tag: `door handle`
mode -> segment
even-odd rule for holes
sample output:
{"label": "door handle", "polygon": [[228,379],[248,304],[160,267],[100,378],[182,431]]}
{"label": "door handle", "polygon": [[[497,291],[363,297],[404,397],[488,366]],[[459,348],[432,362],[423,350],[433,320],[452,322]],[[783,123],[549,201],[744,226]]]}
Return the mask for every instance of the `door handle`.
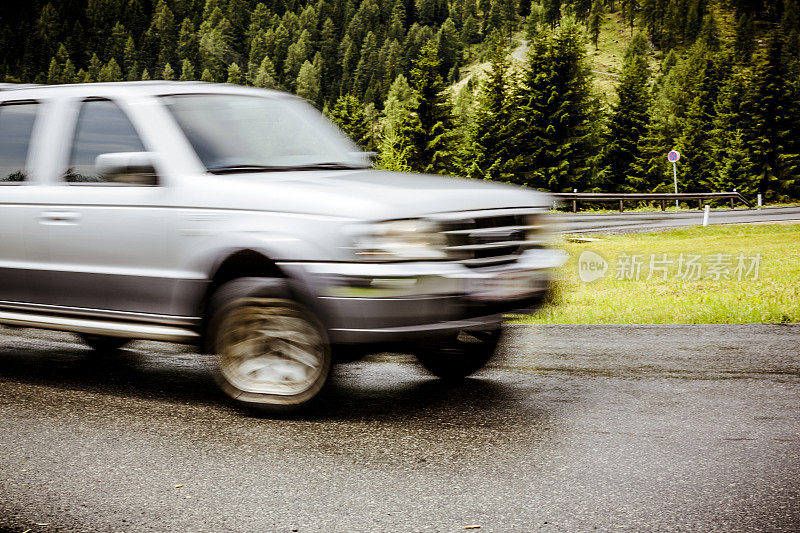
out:
{"label": "door handle", "polygon": [[82,217],[80,213],[76,212],[58,211],[46,211],[40,215],[39,220],[41,224],[46,224],[55,225],[59,224],[64,225],[71,225],[79,223]]}

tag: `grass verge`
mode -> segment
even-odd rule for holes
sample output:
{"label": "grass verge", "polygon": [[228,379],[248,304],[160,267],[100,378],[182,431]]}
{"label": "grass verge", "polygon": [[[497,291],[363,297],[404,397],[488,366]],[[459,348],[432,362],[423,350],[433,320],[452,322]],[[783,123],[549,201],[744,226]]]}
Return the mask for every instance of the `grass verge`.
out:
{"label": "grass verge", "polygon": [[[677,324],[708,323],[719,324],[800,322],[800,224],[700,226],[661,232],[626,235],[599,236],[602,240],[584,243],[564,242],[563,247],[569,254],[569,259],[559,272],[550,303],[534,315],[514,315],[512,322],[543,324]],[[603,258],[607,263],[605,275],[589,283],[581,280],[579,266],[584,268],[584,278],[590,277],[589,264],[602,265]]]}

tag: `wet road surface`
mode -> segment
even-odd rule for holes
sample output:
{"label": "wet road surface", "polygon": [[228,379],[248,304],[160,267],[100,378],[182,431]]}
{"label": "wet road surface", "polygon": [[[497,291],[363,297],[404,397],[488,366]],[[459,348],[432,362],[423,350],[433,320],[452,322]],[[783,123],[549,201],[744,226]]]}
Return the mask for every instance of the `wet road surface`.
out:
{"label": "wet road surface", "polygon": [[208,372],[210,360],[167,344],[139,342],[115,358],[93,356],[69,334],[5,329],[0,336],[0,531],[463,531],[466,525],[481,525],[480,531],[682,530],[687,531],[797,531],[800,518],[800,325],[742,326],[575,326],[509,327],[497,363],[459,386],[447,386],[429,377],[406,356],[376,355],[369,360],[337,367],[333,385],[318,411],[299,419],[261,419],[231,406],[216,388]]}

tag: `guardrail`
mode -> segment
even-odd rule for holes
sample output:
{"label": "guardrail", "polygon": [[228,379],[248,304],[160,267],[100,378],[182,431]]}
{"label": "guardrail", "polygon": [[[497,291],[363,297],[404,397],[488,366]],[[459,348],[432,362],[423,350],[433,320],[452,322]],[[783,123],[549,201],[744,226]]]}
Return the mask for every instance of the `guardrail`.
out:
{"label": "guardrail", "polygon": [[578,192],[566,193],[551,193],[558,199],[566,201],[572,200],[573,212],[577,212],[578,201],[601,202],[619,202],[619,211],[624,212],[624,201],[660,201],[662,211],[666,210],[666,201],[671,200],[698,200],[698,208],[702,210],[704,200],[719,199],[730,199],[730,205],[733,210],[736,199],[748,207],[753,205],[737,191],[732,192],[688,193],[582,193]]}

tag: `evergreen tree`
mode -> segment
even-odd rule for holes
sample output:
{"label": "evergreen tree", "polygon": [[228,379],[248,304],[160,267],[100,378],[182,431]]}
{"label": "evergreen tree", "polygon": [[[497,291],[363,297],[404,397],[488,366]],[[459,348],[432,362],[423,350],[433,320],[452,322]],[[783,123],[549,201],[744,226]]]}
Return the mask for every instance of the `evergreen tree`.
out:
{"label": "evergreen tree", "polygon": [[517,115],[514,124],[516,158],[509,164],[516,168],[515,180],[528,185],[553,191],[562,191],[574,188],[585,189],[592,180],[597,141],[597,104],[591,88],[591,72],[586,57],[585,38],[574,20],[567,19],[553,32],[541,32],[532,43],[522,80],[516,107]]}
{"label": "evergreen tree", "polygon": [[[234,52],[234,38],[231,24],[225,16],[219,7],[215,7],[202,23],[198,32],[198,51],[201,68],[208,69],[211,75],[216,79],[224,79],[225,66],[237,60],[239,55]],[[206,11],[207,11],[211,2],[207,2]]]}
{"label": "evergreen tree", "polygon": [[296,80],[296,91],[297,95],[312,102],[317,102],[320,92],[320,72],[310,61],[306,60],[301,67]]}
{"label": "evergreen tree", "polygon": [[798,86],[790,61],[785,55],[785,44],[783,38],[776,30],[768,36],[767,48],[758,60],[754,70],[753,83],[745,104],[745,111],[749,118],[744,134],[746,144],[758,180],[757,189],[767,199],[775,199],[787,194],[798,196],[798,175],[800,171],[800,150],[797,133],[800,129],[800,116]]}
{"label": "evergreen tree", "polygon": [[277,88],[277,84],[275,71],[273,63],[268,56],[265,56],[258,69],[253,80],[253,84],[257,87],[271,89]]}
{"label": "evergreen tree", "polygon": [[616,88],[618,102],[614,105],[609,123],[603,161],[602,190],[607,191],[648,192],[648,185],[641,166],[643,138],[646,134],[649,117],[650,97],[648,88],[649,70],[646,57],[642,49],[647,40],[642,33],[637,33],[629,45],[619,83]]}
{"label": "evergreen tree", "polygon": [[185,18],[181,24],[178,36],[177,49],[177,57],[181,60],[188,60],[193,64],[198,61],[198,49],[197,34],[193,23],[189,18]]}
{"label": "evergreen tree", "polygon": [[415,170],[431,173],[455,173],[458,168],[456,144],[451,106],[442,77],[439,72],[440,64],[435,43],[431,41],[424,45],[411,71],[413,87],[417,95],[416,113],[419,120],[420,127],[414,140],[416,149],[408,165]]}
{"label": "evergreen tree", "polygon": [[338,98],[335,104],[328,114],[328,117],[335,123],[355,142],[364,149],[368,149],[371,135],[371,127],[366,118],[364,111],[364,106],[360,100],[352,95],[345,95]]}
{"label": "evergreen tree", "polygon": [[130,79],[132,71],[136,70],[136,79],[138,79],[138,71],[137,52],[133,38],[129,35],[126,40],[126,41],[123,53],[123,63],[122,65],[126,73],[128,73]]}
{"label": "evergreen tree", "polygon": [[441,62],[440,67],[440,72],[445,79],[450,82],[457,82],[458,74],[459,58],[462,45],[461,44],[452,19],[448,18],[442,25],[436,37],[438,49],[437,53]]}
{"label": "evergreen tree", "polygon": [[510,129],[512,112],[510,63],[504,37],[499,31],[495,31],[488,40],[489,50],[490,69],[487,76],[480,86],[478,93],[471,136],[472,140],[472,163],[467,169],[469,177],[506,181],[512,178],[506,168],[507,162],[514,158],[510,144]]}
{"label": "evergreen tree", "polygon": [[105,57],[108,59],[112,58],[116,60],[118,65],[124,62],[124,53],[128,34],[123,24],[118,21],[112,29],[110,38],[107,44]]}
{"label": "evergreen tree", "polygon": [[57,84],[61,83],[61,70],[55,57],[54,56],[51,60],[48,70],[47,79],[47,84]]}
{"label": "evergreen tree", "polygon": [[551,28],[555,28],[561,19],[561,6],[562,0],[542,0],[543,18],[545,23],[549,24]]}
{"label": "evergreen tree", "polygon": [[417,113],[418,101],[417,95],[403,75],[398,75],[390,88],[387,99],[384,105],[384,116],[380,124],[380,136],[378,146],[379,156],[377,160],[378,166],[387,170],[402,171],[408,171],[413,170],[410,162],[418,158],[415,140],[421,132],[421,127]]}
{"label": "evergreen tree", "polygon": [[303,64],[309,59],[311,50],[309,34],[307,30],[303,30],[299,39],[288,47],[286,59],[284,66],[284,71],[285,79],[294,80],[298,75]]}
{"label": "evergreen tree", "polygon": [[88,77],[92,82],[97,81],[102,65],[97,55],[93,53],[90,60],[87,72],[88,73]]}
{"label": "evergreen tree", "polygon": [[639,4],[637,0],[621,0],[621,5],[623,18],[628,24],[632,33],[633,31],[634,25],[637,11]]}
{"label": "evergreen tree", "polygon": [[119,66],[113,57],[109,61],[100,71],[98,77],[98,81],[103,82],[113,82],[122,81],[122,72]]}
{"label": "evergreen tree", "polygon": [[191,61],[187,59],[183,59],[181,63],[181,70],[180,81],[191,81],[195,79],[194,67],[191,62]]}
{"label": "evergreen tree", "polygon": [[168,62],[164,66],[162,73],[161,79],[168,81],[174,80],[175,78],[175,74],[174,70]]}
{"label": "evergreen tree", "polygon": [[604,9],[603,0],[594,0],[591,9],[588,22],[590,39],[596,50],[599,50],[598,42],[603,18]]}
{"label": "evergreen tree", "polygon": [[68,58],[65,63],[64,67],[62,71],[62,83],[73,83],[76,76],[76,71],[75,66],[72,61]]}
{"label": "evergreen tree", "polygon": [[235,63],[230,64],[227,71],[227,83],[239,85],[243,84],[244,80],[241,70],[237,63],[233,62]]}
{"label": "evergreen tree", "polygon": [[157,66],[162,66],[171,61],[176,60],[175,53],[177,42],[177,35],[175,19],[173,14],[165,0],[159,0],[149,29],[147,33],[147,38],[154,48],[157,56]]}

